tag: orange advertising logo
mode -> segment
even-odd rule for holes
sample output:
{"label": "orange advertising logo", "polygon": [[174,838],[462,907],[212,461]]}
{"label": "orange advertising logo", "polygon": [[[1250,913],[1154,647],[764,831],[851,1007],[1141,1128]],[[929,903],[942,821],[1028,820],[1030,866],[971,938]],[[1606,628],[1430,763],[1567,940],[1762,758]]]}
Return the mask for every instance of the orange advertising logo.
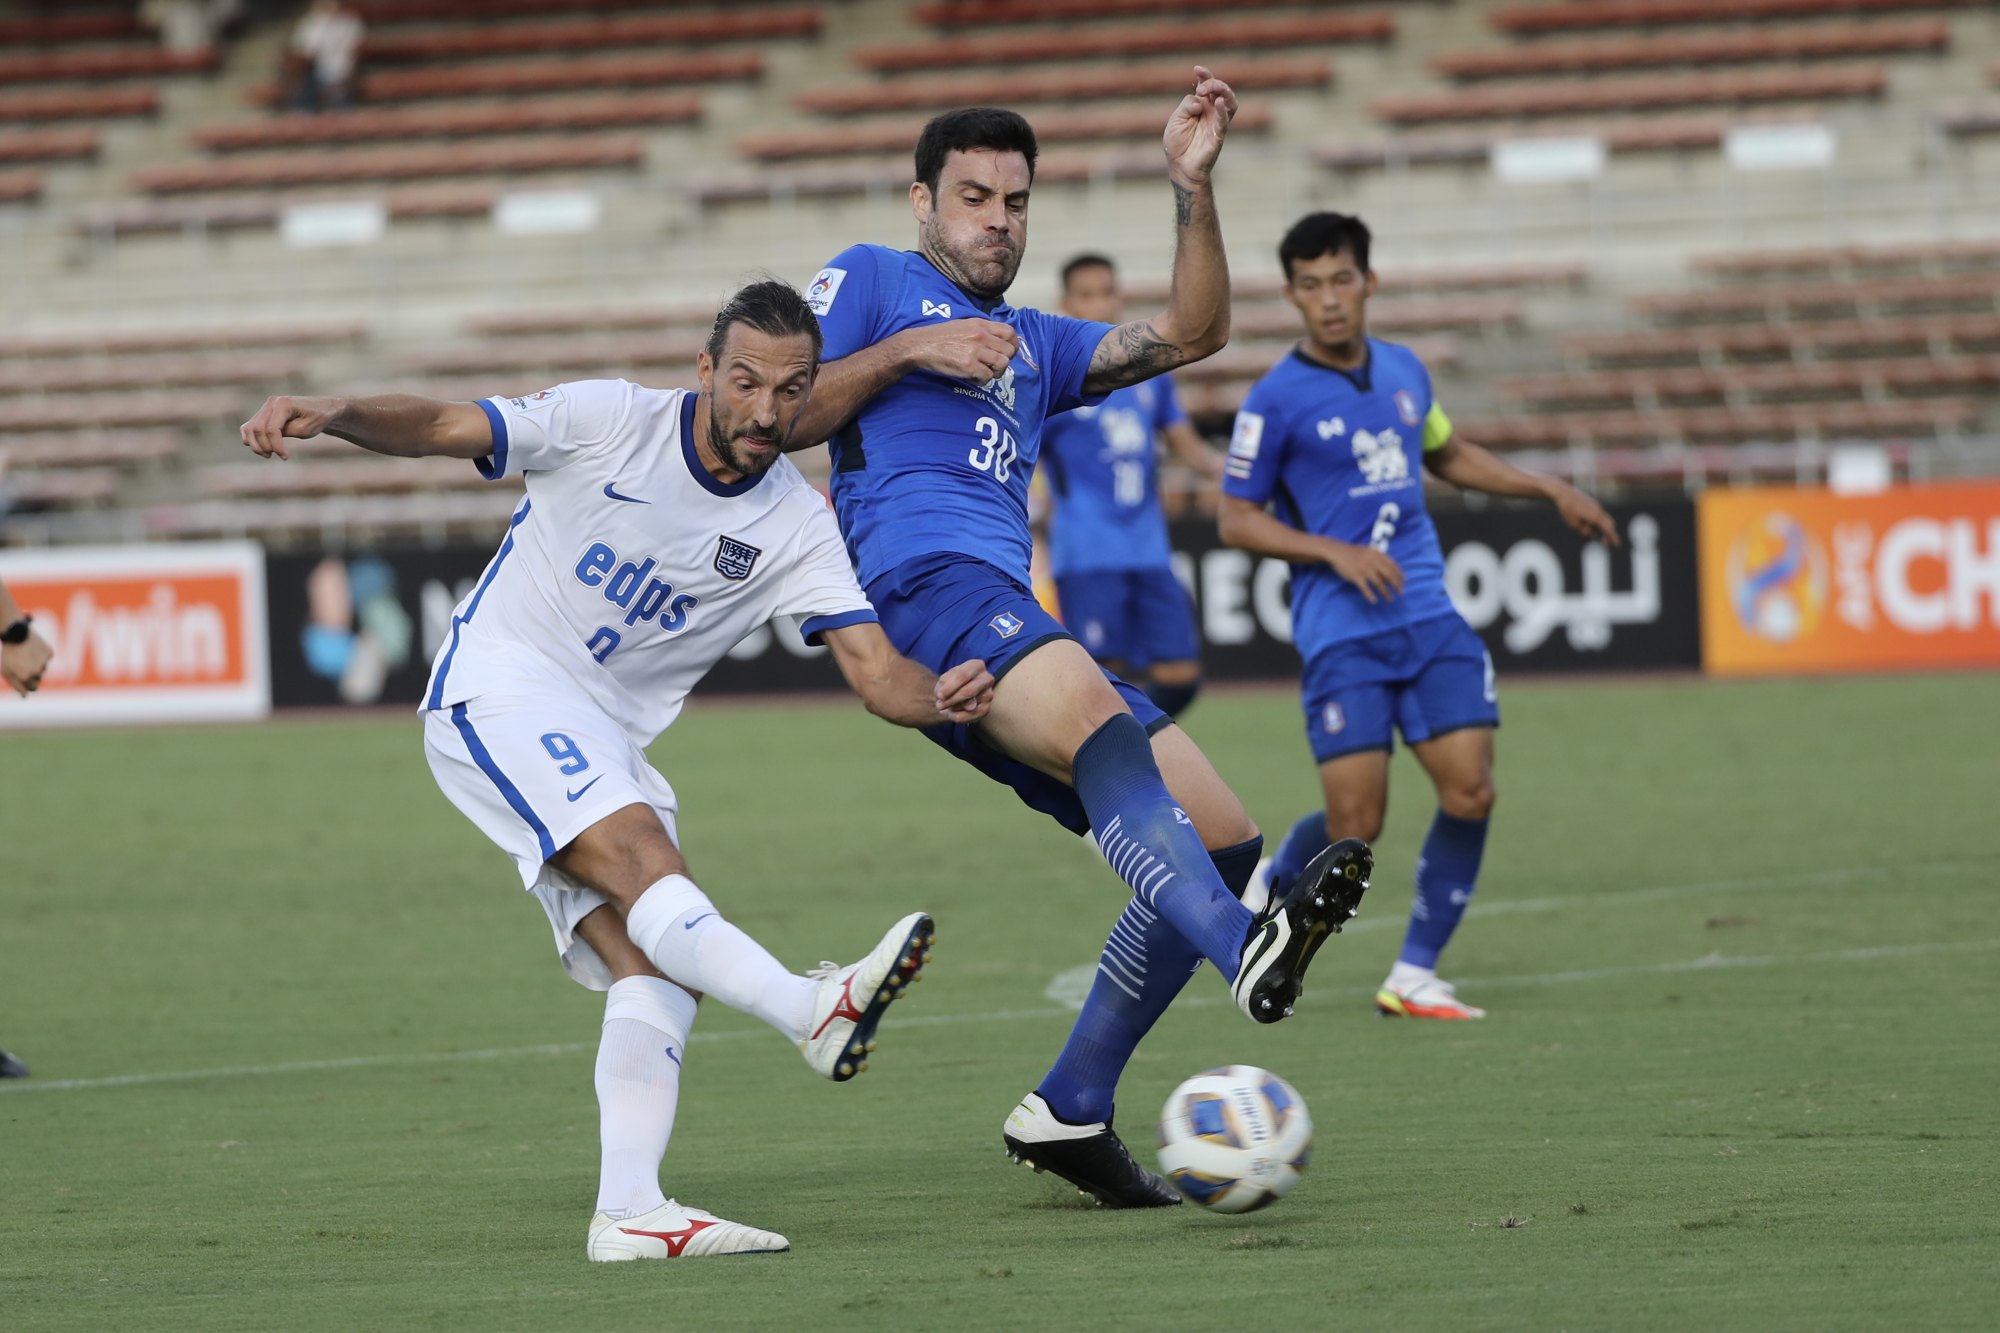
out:
{"label": "orange advertising logo", "polygon": [[28,701],[0,700],[0,727],[99,721],[191,720],[258,717],[269,711],[269,691],[262,551],[250,543],[57,549],[0,556],[0,574],[53,652],[41,689]]}
{"label": "orange advertising logo", "polygon": [[1840,496],[1824,491],[1781,488],[1707,491],[1699,499],[1699,534],[1703,659],[1710,674],[1739,675],[2000,665],[2000,483],[1902,488],[1869,496]]}

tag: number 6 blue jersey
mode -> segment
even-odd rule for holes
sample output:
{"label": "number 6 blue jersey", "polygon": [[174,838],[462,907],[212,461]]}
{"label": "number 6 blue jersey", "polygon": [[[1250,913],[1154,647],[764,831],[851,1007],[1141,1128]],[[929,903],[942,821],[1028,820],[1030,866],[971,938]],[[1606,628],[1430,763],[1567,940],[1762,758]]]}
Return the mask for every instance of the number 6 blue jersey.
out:
{"label": "number 6 blue jersey", "polygon": [[1236,419],[1223,486],[1225,494],[1261,505],[1275,503],[1276,516],[1299,530],[1388,553],[1402,569],[1405,584],[1400,596],[1370,604],[1359,590],[1323,563],[1292,567],[1291,596],[1294,642],[1308,660],[1325,646],[1455,612],[1444,585],[1442,553],[1423,497],[1422,454],[1443,446],[1451,436],[1451,423],[1433,397],[1429,374],[1416,355],[1404,346],[1368,339],[1369,359],[1358,371],[1344,371],[1313,361],[1295,350],[1254,385]]}
{"label": "number 6 blue jersey", "polygon": [[1018,350],[1006,373],[982,385],[918,371],[878,394],[830,444],[833,466],[831,491],[842,531],[863,585],[909,560],[937,553],[960,553],[986,562],[1027,583],[1031,558],[1026,495],[1046,417],[1091,401],[1081,387],[1092,355],[1110,326],[1000,304],[984,310],[919,254],[860,244],[840,253],[817,275],[806,295],[823,328],[825,360],[834,361],[912,327],[970,317],[1009,323],[1019,336]]}

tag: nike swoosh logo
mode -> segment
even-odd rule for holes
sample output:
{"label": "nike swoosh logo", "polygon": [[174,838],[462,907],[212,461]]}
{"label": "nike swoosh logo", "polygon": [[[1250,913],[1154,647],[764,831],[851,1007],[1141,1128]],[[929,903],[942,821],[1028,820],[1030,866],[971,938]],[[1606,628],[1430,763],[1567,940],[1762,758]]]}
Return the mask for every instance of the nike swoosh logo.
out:
{"label": "nike swoosh logo", "polygon": [[714,911],[703,914],[683,923],[683,930],[691,930],[701,921],[717,915]]}
{"label": "nike swoosh logo", "polygon": [[585,784],[582,788],[566,793],[568,801],[572,803],[576,802],[598,782],[602,780],[602,775]]}
{"label": "nike swoosh logo", "polygon": [[603,489],[603,493],[607,498],[630,503],[649,504],[650,501],[636,497],[620,494],[615,491],[615,483],[607,483]]}

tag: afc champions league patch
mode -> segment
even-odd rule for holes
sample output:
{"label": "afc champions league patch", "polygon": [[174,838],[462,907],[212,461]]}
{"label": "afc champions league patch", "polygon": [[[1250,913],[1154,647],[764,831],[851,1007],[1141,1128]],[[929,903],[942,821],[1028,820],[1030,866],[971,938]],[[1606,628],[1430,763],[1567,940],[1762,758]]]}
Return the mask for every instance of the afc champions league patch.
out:
{"label": "afc champions league patch", "polygon": [[1413,427],[1421,423],[1414,398],[1407,390],[1397,390],[1393,396],[1401,419],[1407,425]]}
{"label": "afc champions league patch", "polygon": [[1003,639],[1012,638],[1024,628],[1024,621],[1011,613],[1003,612],[992,617],[989,624]]}
{"label": "afc champions league patch", "polygon": [[828,314],[847,275],[846,270],[838,267],[828,267],[820,271],[806,292],[806,303],[814,314],[822,316]]}
{"label": "afc champions league patch", "polygon": [[743,580],[750,575],[761,550],[728,536],[721,536],[712,566],[721,574],[732,580]]}
{"label": "afc champions league patch", "polygon": [[1329,702],[1324,705],[1322,716],[1323,730],[1329,734],[1338,734],[1345,729],[1345,719],[1343,710],[1337,702]]}

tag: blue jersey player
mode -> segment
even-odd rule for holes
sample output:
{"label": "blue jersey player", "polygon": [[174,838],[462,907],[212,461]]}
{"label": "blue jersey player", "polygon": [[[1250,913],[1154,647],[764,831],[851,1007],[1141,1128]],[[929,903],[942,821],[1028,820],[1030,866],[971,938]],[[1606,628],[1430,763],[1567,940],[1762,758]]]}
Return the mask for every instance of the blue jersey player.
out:
{"label": "blue jersey player", "polygon": [[1077,833],[1087,830],[1133,894],[1108,943],[1096,981],[1061,1058],[1007,1119],[1003,1138],[1014,1159],[1058,1174],[1110,1207],[1174,1205],[1180,1196],[1133,1160],[1111,1127],[1114,1088],[1133,1048],[1205,959],[1214,963],[1249,1018],[1272,1023],[1289,1013],[1314,950],[1355,911],[1371,865],[1366,845],[1343,842],[1256,913],[1238,901],[1263,846],[1254,824],[1196,747],[1140,691],[1109,676],[1031,594],[1027,484],[1040,455],[1045,419],[1215,352],[1228,336],[1228,277],[1210,175],[1237,102],[1229,86],[1197,67],[1193,87],[1171,114],[1162,140],[1173,192],[1176,245],[1171,296],[1164,314],[1116,326],[1011,306],[1005,298],[1022,258],[1037,145],[1030,125],[1013,111],[977,107],[937,116],[920,135],[910,196],[919,234],[913,252],[859,244],[836,255],[807,289],[834,359],[815,384],[810,433],[831,435],[833,498],[849,551],[890,640],[917,661],[940,660],[976,645],[997,681],[991,713],[977,726],[932,728],[926,735]]}
{"label": "blue jersey player", "polygon": [[1318,212],[1297,222],[1279,245],[1287,298],[1301,313],[1306,337],[1252,388],[1237,419],[1226,466],[1220,525],[1227,544],[1291,561],[1293,637],[1305,662],[1302,691],[1307,731],[1321,777],[1326,807],[1298,820],[1267,870],[1268,884],[1279,893],[1332,838],[1377,838],[1386,806],[1392,729],[1399,730],[1436,786],[1439,807],[1418,863],[1415,901],[1401,954],[1376,998],[1383,1014],[1440,1019],[1482,1018],[1436,975],[1436,963],[1474,890],[1494,798],[1492,737],[1499,720],[1491,658],[1446,595],[1441,550],[1424,500],[1421,468],[1465,490],[1550,500],[1576,532],[1616,544],[1616,528],[1598,503],[1560,480],[1525,472],[1455,434],[1421,361],[1407,348],[1366,336],[1366,304],[1375,287],[1366,225],[1354,217]]}
{"label": "blue jersey player", "polygon": [[[1192,428],[1176,396],[1172,376],[1165,376],[1116,390],[1095,406],[1083,406],[1049,419],[1043,432],[1043,474],[1052,502],[1050,550],[1062,621],[1107,670],[1141,684],[1156,707],[1175,717],[1195,698],[1201,681],[1192,602],[1173,571],[1165,517],[1159,498],[1158,445],[1164,442],[1182,462],[1206,480],[1220,479],[1223,461]],[[1080,319],[1117,323],[1123,317],[1123,298],[1111,259],[1083,253],[1063,266],[1061,312]]]}

